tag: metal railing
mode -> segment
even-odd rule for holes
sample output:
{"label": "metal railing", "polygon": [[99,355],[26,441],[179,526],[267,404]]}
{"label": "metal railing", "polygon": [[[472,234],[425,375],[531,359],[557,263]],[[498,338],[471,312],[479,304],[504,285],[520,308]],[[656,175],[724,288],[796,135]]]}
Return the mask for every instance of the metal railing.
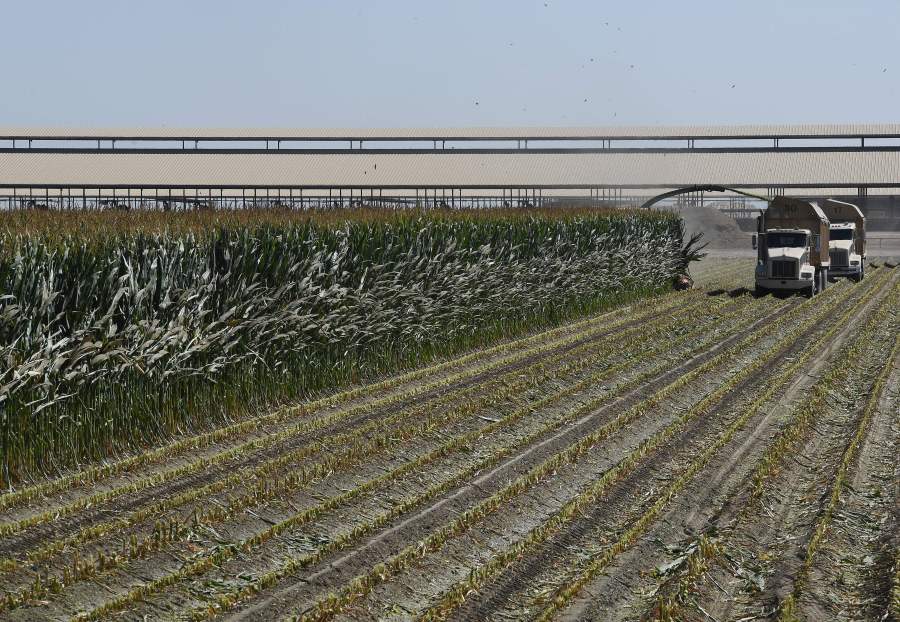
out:
{"label": "metal railing", "polygon": [[871,252],[871,250],[884,248],[885,249],[900,249],[900,231],[897,236],[871,236],[867,235],[866,239],[867,247],[867,251]]}

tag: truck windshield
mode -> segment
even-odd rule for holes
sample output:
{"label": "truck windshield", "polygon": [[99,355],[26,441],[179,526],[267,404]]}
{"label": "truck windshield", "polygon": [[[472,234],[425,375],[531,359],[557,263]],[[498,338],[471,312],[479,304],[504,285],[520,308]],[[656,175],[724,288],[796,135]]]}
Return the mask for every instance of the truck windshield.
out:
{"label": "truck windshield", "polygon": [[806,238],[806,234],[800,233],[767,233],[767,246],[770,248],[774,248],[795,247],[793,248],[804,247],[807,245]]}
{"label": "truck windshield", "polygon": [[853,240],[853,229],[836,229],[830,231],[830,240]]}

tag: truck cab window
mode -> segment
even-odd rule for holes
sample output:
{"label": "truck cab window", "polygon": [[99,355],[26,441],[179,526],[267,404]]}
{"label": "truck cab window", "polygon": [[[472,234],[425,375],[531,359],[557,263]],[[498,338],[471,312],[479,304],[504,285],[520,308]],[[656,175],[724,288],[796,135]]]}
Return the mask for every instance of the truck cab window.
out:
{"label": "truck cab window", "polygon": [[807,246],[807,238],[805,234],[791,233],[780,233],[774,232],[768,234],[768,247],[773,248],[785,248],[789,247],[794,248],[799,248]]}
{"label": "truck cab window", "polygon": [[853,229],[838,229],[830,231],[830,236],[831,240],[853,240]]}

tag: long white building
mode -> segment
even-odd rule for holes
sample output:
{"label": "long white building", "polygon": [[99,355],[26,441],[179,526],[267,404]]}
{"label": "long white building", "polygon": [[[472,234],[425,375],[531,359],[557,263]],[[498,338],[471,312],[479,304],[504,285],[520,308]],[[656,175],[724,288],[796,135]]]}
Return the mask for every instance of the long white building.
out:
{"label": "long white building", "polygon": [[340,202],[364,200],[438,202],[501,201],[512,204],[578,196],[594,200],[620,200],[652,195],[665,189],[696,184],[718,184],[770,195],[849,196],[874,209],[895,211],[894,194],[900,195],[900,124],[843,125],[671,127],[330,129],[112,128],[0,128],[0,208],[24,203],[63,207],[87,202],[102,203],[229,201]]}

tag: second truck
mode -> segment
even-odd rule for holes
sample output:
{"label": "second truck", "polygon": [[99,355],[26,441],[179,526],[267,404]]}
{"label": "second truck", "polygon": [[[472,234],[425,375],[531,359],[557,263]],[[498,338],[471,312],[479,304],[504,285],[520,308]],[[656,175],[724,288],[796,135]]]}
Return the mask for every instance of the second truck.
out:
{"label": "second truck", "polygon": [[832,199],[827,199],[818,203],[829,221],[829,253],[830,259],[829,276],[844,276],[859,281],[864,278],[866,251],[865,226],[865,218],[860,208],[853,204]]}

